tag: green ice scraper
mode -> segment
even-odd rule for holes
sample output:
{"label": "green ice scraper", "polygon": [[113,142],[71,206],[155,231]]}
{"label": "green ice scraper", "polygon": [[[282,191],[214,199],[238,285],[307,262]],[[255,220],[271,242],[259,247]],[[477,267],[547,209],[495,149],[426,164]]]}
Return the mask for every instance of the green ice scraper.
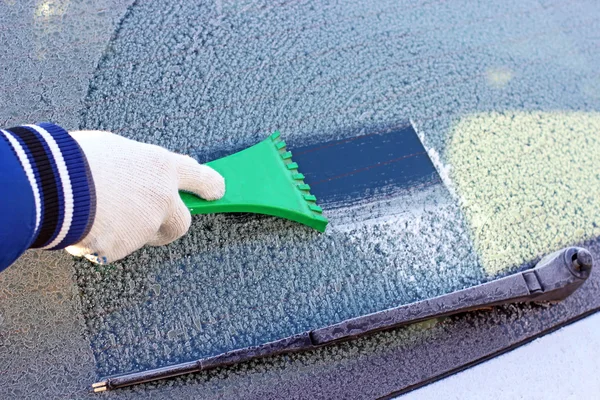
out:
{"label": "green ice scraper", "polygon": [[235,212],[244,212],[265,214],[284,218],[307,225],[321,232],[325,231],[328,221],[322,214],[322,210],[316,203],[316,197],[309,192],[310,186],[304,182],[304,175],[298,171],[298,165],[291,160],[292,153],[287,151],[285,142],[281,140],[279,132],[275,132],[268,138],[251,147],[234,154],[206,163],[224,176],[226,184],[226,192],[223,198],[215,201],[207,201],[188,193],[181,192],[180,195],[192,214],[201,214]]}

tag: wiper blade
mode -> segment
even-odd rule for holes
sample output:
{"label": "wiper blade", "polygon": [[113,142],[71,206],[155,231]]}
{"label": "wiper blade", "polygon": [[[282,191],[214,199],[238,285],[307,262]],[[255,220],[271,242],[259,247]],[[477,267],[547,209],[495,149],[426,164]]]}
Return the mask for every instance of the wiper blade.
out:
{"label": "wiper blade", "polygon": [[336,324],[306,332],[262,345],[240,349],[198,360],[150,370],[109,377],[92,385],[95,392],[99,392],[206,370],[273,355],[310,350],[376,332],[435,318],[442,317],[464,312],[506,304],[530,302],[558,302],[569,296],[590,276],[593,265],[593,258],[588,250],[577,247],[569,247],[553,253],[545,257],[533,268],[510,275],[503,278],[444,295],[343,321]]}

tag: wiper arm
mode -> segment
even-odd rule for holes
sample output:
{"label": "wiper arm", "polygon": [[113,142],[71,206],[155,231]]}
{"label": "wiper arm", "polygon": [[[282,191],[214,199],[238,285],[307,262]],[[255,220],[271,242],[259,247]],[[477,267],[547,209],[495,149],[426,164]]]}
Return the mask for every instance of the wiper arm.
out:
{"label": "wiper arm", "polygon": [[593,264],[593,256],[584,248],[570,247],[553,253],[545,257],[533,268],[513,274],[503,278],[437,297],[358,317],[325,327],[306,332],[262,345],[240,349],[207,358],[151,370],[110,377],[92,385],[95,392],[103,391],[210,369],[273,355],[309,350],[372,333],[421,321],[504,304],[530,302],[555,302],[563,300],[575,291],[590,276]]}

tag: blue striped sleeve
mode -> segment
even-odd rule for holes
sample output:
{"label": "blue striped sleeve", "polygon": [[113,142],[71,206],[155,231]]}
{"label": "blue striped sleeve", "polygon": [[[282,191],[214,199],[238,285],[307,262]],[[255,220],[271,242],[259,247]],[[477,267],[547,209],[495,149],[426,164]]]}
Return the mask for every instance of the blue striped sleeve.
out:
{"label": "blue striped sleeve", "polygon": [[4,135],[0,134],[0,272],[14,262],[31,244],[36,230],[36,209],[33,190],[17,155]]}
{"label": "blue striped sleeve", "polygon": [[95,192],[92,175],[83,152],[76,141],[61,127],[48,123],[33,125],[27,125],[0,130],[1,157],[0,168],[2,191],[0,203],[0,240],[0,271],[8,266],[28,248],[38,248],[50,250],[62,249],[83,239],[91,228],[95,214]]}

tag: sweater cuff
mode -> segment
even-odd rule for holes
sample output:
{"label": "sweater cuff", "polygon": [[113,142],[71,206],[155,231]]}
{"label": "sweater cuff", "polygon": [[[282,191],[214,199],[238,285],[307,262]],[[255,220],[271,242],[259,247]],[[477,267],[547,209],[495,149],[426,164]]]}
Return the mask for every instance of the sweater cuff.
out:
{"label": "sweater cuff", "polygon": [[36,208],[36,230],[31,248],[39,248],[51,250],[61,249],[81,241],[89,232],[93,223],[96,209],[96,200],[94,184],[88,163],[82,150],[74,139],[62,127],[49,123],[42,123],[35,125],[26,125],[3,130],[17,154],[33,189]]}

